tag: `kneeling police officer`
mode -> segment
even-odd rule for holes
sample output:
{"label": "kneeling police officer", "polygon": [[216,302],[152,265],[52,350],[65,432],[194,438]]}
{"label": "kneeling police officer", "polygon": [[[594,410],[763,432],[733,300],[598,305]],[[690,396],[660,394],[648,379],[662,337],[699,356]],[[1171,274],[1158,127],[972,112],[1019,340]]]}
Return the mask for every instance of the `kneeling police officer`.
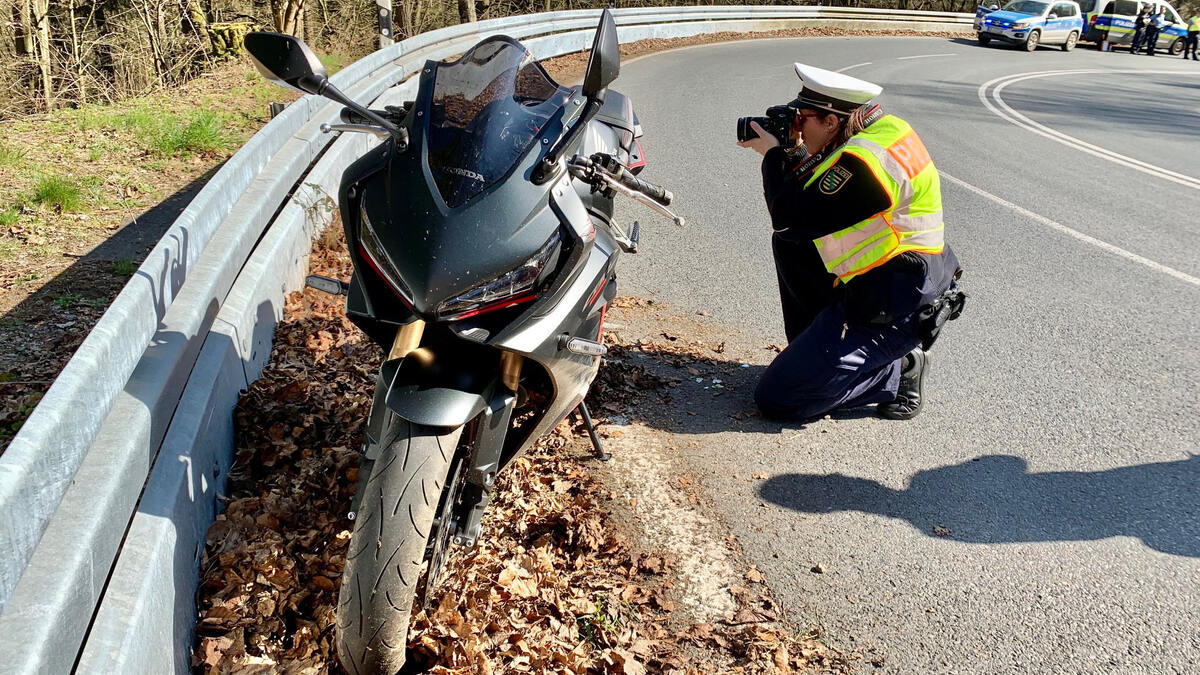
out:
{"label": "kneeling police officer", "polygon": [[836,409],[875,404],[881,417],[908,420],[921,412],[923,382],[930,366],[928,351],[944,322],[959,315],[966,299],[955,282],[961,272],[953,251],[945,244],[939,175],[920,138],[907,123],[870,103],[883,91],[880,86],[846,75],[797,63],[794,67],[803,84],[796,100],[770,109],[766,118],[744,118],[739,121],[739,145],[762,153],[763,188],[774,231],[772,241],[788,345],[769,366],[758,385],[755,398],[764,415],[806,421]]}

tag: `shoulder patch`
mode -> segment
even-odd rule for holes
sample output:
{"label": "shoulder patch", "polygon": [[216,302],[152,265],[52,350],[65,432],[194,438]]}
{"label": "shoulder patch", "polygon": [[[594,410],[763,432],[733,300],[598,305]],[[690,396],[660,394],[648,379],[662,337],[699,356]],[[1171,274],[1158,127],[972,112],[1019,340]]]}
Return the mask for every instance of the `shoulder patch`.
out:
{"label": "shoulder patch", "polygon": [[850,181],[853,175],[849,169],[841,166],[835,165],[819,179],[819,188],[821,193],[826,194],[834,194]]}

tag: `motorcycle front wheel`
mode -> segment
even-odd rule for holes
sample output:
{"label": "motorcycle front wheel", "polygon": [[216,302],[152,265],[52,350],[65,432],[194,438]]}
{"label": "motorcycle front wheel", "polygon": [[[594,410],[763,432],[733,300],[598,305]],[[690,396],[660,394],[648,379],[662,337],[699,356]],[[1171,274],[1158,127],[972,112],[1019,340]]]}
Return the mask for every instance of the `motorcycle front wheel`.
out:
{"label": "motorcycle front wheel", "polygon": [[385,437],[385,445],[361,489],[361,497],[343,571],[337,614],[337,650],[343,665],[351,675],[394,674],[404,665],[409,622],[431,544],[439,532],[434,518],[450,490],[451,472],[463,427],[451,429],[425,427],[395,417]]}

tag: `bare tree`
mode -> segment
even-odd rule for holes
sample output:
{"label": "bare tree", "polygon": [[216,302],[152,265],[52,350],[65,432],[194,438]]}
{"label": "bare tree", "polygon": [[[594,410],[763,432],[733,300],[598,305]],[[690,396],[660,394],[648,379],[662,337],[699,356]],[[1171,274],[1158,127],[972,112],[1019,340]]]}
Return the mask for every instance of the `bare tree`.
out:
{"label": "bare tree", "polygon": [[32,0],[32,20],[34,29],[36,33],[36,63],[40,77],[42,100],[45,109],[50,111],[54,106],[54,92],[50,50],[50,31],[49,0]]}
{"label": "bare tree", "polygon": [[[476,9],[474,0],[458,0],[459,18],[461,23],[473,23],[477,21]],[[548,5],[550,0],[547,0]]]}
{"label": "bare tree", "polygon": [[302,36],[304,23],[304,0],[271,0],[272,13],[275,27],[278,32],[294,35]]}

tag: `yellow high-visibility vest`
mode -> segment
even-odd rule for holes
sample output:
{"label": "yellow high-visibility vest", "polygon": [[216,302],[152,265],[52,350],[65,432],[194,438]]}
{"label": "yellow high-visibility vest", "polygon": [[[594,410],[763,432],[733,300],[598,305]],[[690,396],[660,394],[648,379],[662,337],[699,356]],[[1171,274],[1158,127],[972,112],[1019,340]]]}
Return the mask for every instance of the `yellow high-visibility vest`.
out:
{"label": "yellow high-visibility vest", "polygon": [[1200,32],[1200,15],[1194,15],[1189,19],[1187,28],[1188,32]]}
{"label": "yellow high-visibility vest", "polygon": [[883,264],[906,251],[914,251],[937,254],[942,252],[944,245],[944,229],[939,175],[924,145],[908,123],[894,116],[886,115],[850,139],[815,169],[804,188],[819,180],[818,188],[825,192],[836,191],[849,175],[833,175],[839,171],[833,166],[844,152],[864,160],[890,198],[890,208],[867,219],[814,241],[827,270],[844,283],[858,275]]}

